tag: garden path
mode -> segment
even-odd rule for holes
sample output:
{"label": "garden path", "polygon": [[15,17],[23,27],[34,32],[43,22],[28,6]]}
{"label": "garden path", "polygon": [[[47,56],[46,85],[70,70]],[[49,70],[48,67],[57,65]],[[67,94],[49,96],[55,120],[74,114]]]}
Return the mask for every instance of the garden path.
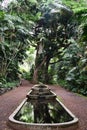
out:
{"label": "garden path", "polygon": [[[29,81],[24,80],[23,82],[22,80],[22,85],[0,96],[0,130],[14,130],[12,129],[7,126],[8,118],[10,115],[22,101],[25,97],[27,93],[31,88],[34,85],[28,82]],[[73,130],[87,130],[87,98],[76,94],[68,91],[63,88],[56,85],[55,86],[49,85],[52,90],[53,91],[58,95],[60,99],[65,105],[69,110],[71,110],[74,115],[79,118],[78,128],[73,128]],[[69,127],[67,130],[71,130]]]}

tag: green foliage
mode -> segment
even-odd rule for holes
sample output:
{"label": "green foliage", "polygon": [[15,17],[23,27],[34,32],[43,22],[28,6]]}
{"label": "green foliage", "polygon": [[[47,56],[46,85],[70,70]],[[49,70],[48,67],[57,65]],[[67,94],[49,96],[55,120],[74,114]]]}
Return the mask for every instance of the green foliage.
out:
{"label": "green foliage", "polygon": [[[87,38],[87,23],[86,25],[87,21],[87,4],[85,0],[81,0],[79,5],[79,1],[73,1],[75,0],[69,1],[63,0],[63,3],[70,7],[71,8],[72,8],[75,14],[78,25],[78,33],[77,31],[78,35],[76,36],[78,36],[76,41],[79,43],[74,42],[69,48],[64,51],[63,55],[62,60],[58,66],[58,73],[59,71],[58,76],[59,76],[58,80],[66,80],[68,82],[65,85],[66,88],[75,92],[80,93],[86,96],[87,96],[87,86],[86,88],[87,84],[87,53],[86,53],[87,51],[86,46],[87,40],[86,36]],[[61,75],[62,75],[65,77],[62,79]],[[64,72],[64,75],[63,74]]]}
{"label": "green foliage", "polygon": [[30,73],[25,71],[23,71],[22,74],[22,78],[23,78],[30,81],[31,79]]}
{"label": "green foliage", "polygon": [[[3,21],[4,21],[4,23],[3,27],[1,23],[1,29],[0,27],[1,33],[0,31],[1,36],[0,51],[0,63],[1,61],[0,67],[1,69],[0,76],[8,77],[7,76],[9,72],[10,74],[11,70],[17,73],[18,65],[17,63],[22,61],[22,60],[24,56],[25,55],[21,55],[24,54],[25,47],[27,47],[22,43],[25,43],[24,38],[27,36],[22,28],[20,31],[20,28],[15,27],[15,25],[14,25],[17,19],[12,16],[12,19],[13,20],[9,20],[9,18],[10,16],[10,19],[11,19],[11,16],[10,15],[7,20],[7,15],[6,16]],[[15,30],[16,28],[16,32]]]}
{"label": "green foliage", "polygon": [[19,80],[11,82],[5,82],[7,81],[3,78],[1,82],[0,80],[0,95],[14,88],[19,86],[20,82],[19,84]]}
{"label": "green foliage", "polygon": [[3,10],[0,10],[0,20],[4,19],[4,16],[5,14]]}
{"label": "green foliage", "polygon": [[32,81],[34,70],[34,65],[32,65],[32,68],[31,66],[30,71],[22,71],[22,78],[26,79],[27,80]]}
{"label": "green foliage", "polygon": [[87,5],[86,7],[87,3],[86,0],[79,0],[81,1],[71,0],[72,1],[68,0],[62,0],[63,3],[68,6],[72,9],[73,9],[73,10],[76,14],[78,11],[87,9]]}
{"label": "green foliage", "polygon": [[[6,81],[10,81],[17,80],[20,72],[19,71],[19,63],[22,63],[24,59],[27,55],[26,56],[26,51],[29,47],[30,43],[29,39],[30,39],[32,34],[31,30],[33,22],[28,20],[28,23],[27,20],[27,16],[26,12],[29,11],[25,8],[25,12],[22,14],[26,14],[21,16],[22,12],[21,10],[18,10],[19,9],[19,5],[22,5],[20,9],[22,9],[23,3],[21,2],[17,2],[19,3],[10,3],[7,9],[2,9],[0,12],[0,21],[1,19],[0,28],[0,79],[5,79]],[[15,12],[15,10],[16,8],[17,10],[17,12]]]}
{"label": "green foliage", "polygon": [[[40,8],[42,16],[37,22],[35,30],[35,40],[37,44],[37,52],[35,66],[35,67],[40,69],[37,71],[41,73],[37,76],[41,75],[43,78],[45,83],[50,81],[50,77],[53,78],[49,74],[50,62],[52,58],[56,57],[58,60],[61,57],[62,53],[62,51],[66,49],[69,45],[68,39],[75,36],[74,28],[75,26],[73,21],[71,20],[73,16],[73,12],[68,8],[67,7],[62,5],[57,2],[57,3],[54,1],[49,1],[41,4]],[[40,64],[43,63],[43,65]],[[41,66],[40,68],[38,67]],[[46,57],[46,61],[45,59]],[[43,71],[45,72],[42,72]]]}
{"label": "green foliage", "polygon": [[[85,50],[78,45],[79,44],[74,43],[68,47],[64,52],[64,54],[62,58],[62,62],[61,60],[58,66],[58,83],[61,84],[62,82],[62,86],[64,85],[65,87],[66,88],[74,92],[76,92],[84,95],[87,96],[87,86],[86,88],[87,84],[87,58],[84,51],[82,50]],[[65,82],[65,86],[63,83],[63,82]]]}
{"label": "green foliage", "polygon": [[74,68],[70,71],[69,72],[66,79],[68,83],[68,88],[73,91],[84,95],[87,96],[87,86],[86,88],[87,84],[87,72],[82,71],[82,73],[80,69],[79,71],[79,68]]}
{"label": "green foliage", "polygon": [[4,88],[14,88],[14,87],[19,85],[19,81],[15,81],[13,82],[8,82],[5,84],[3,84]]}
{"label": "green foliage", "polygon": [[[55,83],[58,81],[57,80],[68,89],[72,90],[72,91],[80,93],[84,95],[87,95],[87,43],[87,2],[84,0],[77,1],[73,0],[64,0],[60,1],[46,0],[33,0],[21,1],[20,0],[13,2],[13,1],[4,9],[5,8],[0,9],[0,84],[7,84],[8,87],[10,83],[7,83],[18,79],[19,73],[20,75],[19,68],[19,63],[21,64],[23,63],[25,59],[26,61],[30,66],[31,70],[27,72],[22,70],[23,76],[25,79],[32,80],[32,78],[36,78],[33,75],[35,69],[36,69],[38,73],[38,80],[45,83]],[[29,46],[30,47],[34,46],[36,50],[36,53],[35,66],[32,66],[31,62],[33,62],[32,59],[31,53],[33,53],[32,49],[29,50]],[[27,49],[29,53],[26,53]],[[28,59],[27,59],[27,55],[29,55]],[[51,61],[53,62],[55,63],[51,63]]]}

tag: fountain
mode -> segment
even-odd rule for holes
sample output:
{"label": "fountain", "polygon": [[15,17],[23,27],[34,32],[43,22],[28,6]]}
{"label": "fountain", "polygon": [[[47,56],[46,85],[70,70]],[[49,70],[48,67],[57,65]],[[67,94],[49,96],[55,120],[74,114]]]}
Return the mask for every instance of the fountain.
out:
{"label": "fountain", "polygon": [[67,130],[68,127],[71,129],[69,130],[73,129],[73,125],[75,129],[78,125],[77,126],[78,118],[69,111],[65,106],[65,105],[60,102],[55,93],[51,91],[47,85],[40,84],[32,87],[32,88],[26,96],[26,97],[23,101],[14,112],[10,115],[9,120],[9,126],[10,126],[14,129],[19,130],[23,129],[21,130]]}

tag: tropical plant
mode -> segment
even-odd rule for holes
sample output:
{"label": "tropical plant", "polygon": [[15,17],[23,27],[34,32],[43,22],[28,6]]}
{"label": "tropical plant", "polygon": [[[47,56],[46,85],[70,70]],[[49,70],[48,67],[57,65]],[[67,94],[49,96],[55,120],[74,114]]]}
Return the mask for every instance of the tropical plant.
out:
{"label": "tropical plant", "polygon": [[[13,80],[17,78],[19,73],[18,66],[19,62],[23,63],[22,62],[23,60],[26,56],[26,50],[29,49],[30,42],[29,40],[32,34],[31,29],[33,22],[28,21],[26,11],[25,12],[24,11],[25,15],[20,15],[22,14],[21,10],[18,10],[19,9],[19,5],[24,3],[18,2],[20,3],[16,2],[18,3],[10,3],[7,9],[1,9],[0,14],[0,21],[1,19],[0,26],[0,64],[0,76],[1,80],[3,78],[10,80]],[[15,14],[15,10],[13,9],[17,9],[17,12]],[[26,24],[27,23],[29,24]]]}
{"label": "tropical plant", "polygon": [[[66,79],[67,83],[68,83],[67,88],[75,92],[82,93],[80,94],[87,95],[87,90],[86,88],[87,84],[86,80],[87,82],[87,69],[86,71],[87,65],[87,54],[86,56],[87,49],[86,45],[87,41],[86,37],[87,37],[86,29],[87,25],[86,27],[87,19],[87,7],[85,2],[83,1],[85,0],[81,0],[81,1],[80,5],[78,1],[67,1],[63,0],[63,2],[73,9],[74,12],[76,17],[78,28],[77,29],[78,31],[77,32],[78,36],[75,43],[73,45],[75,46],[76,44],[76,47],[71,47],[70,51],[69,50],[69,53],[67,49],[67,54],[65,51],[63,61],[61,61],[62,63],[62,67],[61,65],[62,71],[60,69],[60,73],[65,74],[64,79]],[[64,68],[65,70],[66,68],[66,74],[65,72]],[[71,51],[72,48],[73,51]],[[68,57],[65,56],[68,55]],[[58,78],[61,79],[61,77]],[[67,62],[67,67],[66,65]],[[77,41],[77,45],[76,43]],[[65,61],[64,59],[65,57]]]}

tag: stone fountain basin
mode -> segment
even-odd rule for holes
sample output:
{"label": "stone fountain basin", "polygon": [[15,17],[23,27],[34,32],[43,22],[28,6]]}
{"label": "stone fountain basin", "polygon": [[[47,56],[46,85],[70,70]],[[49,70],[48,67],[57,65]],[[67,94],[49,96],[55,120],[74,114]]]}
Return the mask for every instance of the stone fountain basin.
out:
{"label": "stone fountain basin", "polygon": [[[39,95],[36,93],[37,91],[34,92],[33,90],[30,90],[29,93],[26,95],[28,99],[34,99],[35,100],[43,99],[43,100],[52,100],[56,98],[56,94],[50,90],[48,91],[48,89],[47,90],[45,90],[45,92],[42,91],[39,92]],[[48,93],[48,92],[50,92]]]}
{"label": "stone fountain basin", "polygon": [[[60,123],[28,123],[16,120],[15,117],[17,114],[21,109],[27,101],[28,100],[27,96],[22,102],[12,114],[10,115],[8,123],[10,127],[11,127],[16,130],[67,130],[68,126],[70,130],[76,129],[74,128],[76,127],[77,129],[78,125],[77,122],[78,124],[78,118],[73,114],[72,113],[69,109],[67,109],[65,105],[59,100],[57,98],[55,99],[65,110],[70,116],[72,119],[71,121]],[[30,90],[29,94],[31,92]]]}

